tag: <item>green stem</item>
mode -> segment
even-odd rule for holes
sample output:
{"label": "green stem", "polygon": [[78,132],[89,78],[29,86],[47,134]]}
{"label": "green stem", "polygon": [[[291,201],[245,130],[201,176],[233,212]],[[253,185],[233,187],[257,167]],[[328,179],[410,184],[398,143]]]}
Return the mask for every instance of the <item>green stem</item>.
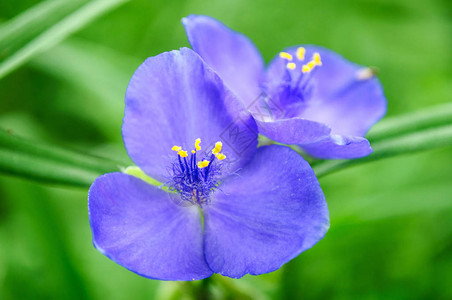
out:
{"label": "green stem", "polygon": [[200,285],[199,288],[196,299],[203,300],[208,300],[212,299],[212,297],[210,289],[211,281],[212,281],[211,277],[209,277],[202,280]]}
{"label": "green stem", "polygon": [[318,178],[334,172],[348,167],[365,163],[377,160],[415,152],[447,146],[452,146],[452,125],[448,125],[446,126],[438,127],[414,133],[376,142],[372,146],[374,150],[371,155],[359,159],[349,160],[336,160],[324,161],[316,164],[313,168]]}
{"label": "green stem", "polygon": [[410,133],[438,126],[451,124],[452,120],[452,103],[444,103],[446,104],[441,104],[414,112],[384,119],[373,127],[367,136],[370,141],[374,142],[403,134]]}

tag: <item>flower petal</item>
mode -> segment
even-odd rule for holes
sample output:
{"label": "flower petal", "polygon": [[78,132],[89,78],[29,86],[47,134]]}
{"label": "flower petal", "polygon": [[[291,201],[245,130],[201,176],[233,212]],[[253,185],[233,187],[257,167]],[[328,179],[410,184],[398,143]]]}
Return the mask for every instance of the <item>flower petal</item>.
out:
{"label": "flower petal", "polygon": [[[331,127],[333,133],[351,136],[364,136],[373,124],[383,117],[386,112],[387,102],[381,84],[371,69],[351,62],[334,52],[322,47],[310,45],[305,45],[306,52],[305,59],[302,63],[309,61],[315,52],[320,54],[322,65],[317,67],[311,72],[308,84],[309,95],[305,100],[297,116],[326,124]],[[287,84],[287,71],[280,57],[276,57],[269,66],[266,76],[265,85],[272,89]],[[295,56],[298,46],[283,50]],[[301,68],[292,71],[292,77],[297,78],[301,72]],[[277,101],[284,102],[276,96],[272,95]]]}
{"label": "flower petal", "polygon": [[239,172],[237,176],[232,175],[225,180],[218,191],[213,195],[212,203],[204,209],[205,239],[205,257],[210,268],[216,273],[236,278],[241,277],[248,273],[255,275],[274,271],[290,260],[311,247],[323,238],[329,226],[329,219],[327,205],[322,191],[312,169],[304,159],[294,151],[287,147],[274,145],[259,148],[253,160]]}
{"label": "flower petal", "polygon": [[230,163],[231,171],[235,171],[248,161],[254,152],[257,144],[257,127],[253,118],[244,110],[244,106],[224,85],[222,81],[214,71],[204,63],[196,53],[187,48],[183,48],[179,51],[166,52],[154,57],[148,58],[137,70],[130,81],[126,94],[125,116],[122,131],[125,145],[129,155],[136,164],[148,175],[165,182],[165,173],[177,155],[170,149],[175,145],[181,146],[185,150],[194,149],[195,139],[201,138],[202,151],[209,151],[218,140],[223,142],[223,151]]}
{"label": "flower petal", "polygon": [[331,130],[327,125],[320,123],[300,118],[293,118],[289,119],[281,119],[273,121],[263,122],[256,119],[260,133],[277,142],[287,144],[297,144],[312,143],[328,136]]}
{"label": "flower petal", "polygon": [[261,55],[256,47],[250,39],[241,33],[232,30],[217,20],[207,16],[191,15],[181,20],[184,26],[190,43],[192,47],[220,76],[239,98],[244,102],[247,107],[253,103],[260,94],[259,81],[263,73],[264,63]]}
{"label": "flower petal", "polygon": [[135,177],[121,173],[110,173],[97,178],[90,188],[88,201],[90,223],[93,235],[93,243],[98,250],[114,261],[139,275],[154,279],[167,280],[189,280],[200,279],[210,276],[213,272],[208,268],[203,255],[203,242],[201,221],[199,213],[196,207],[180,207],[170,201],[167,193]]}
{"label": "flower petal", "polygon": [[332,135],[327,138],[317,142],[310,144],[299,145],[305,152],[314,157],[322,159],[350,159],[362,157],[369,155],[372,151],[372,149],[368,140],[362,137],[354,137],[338,135]]}

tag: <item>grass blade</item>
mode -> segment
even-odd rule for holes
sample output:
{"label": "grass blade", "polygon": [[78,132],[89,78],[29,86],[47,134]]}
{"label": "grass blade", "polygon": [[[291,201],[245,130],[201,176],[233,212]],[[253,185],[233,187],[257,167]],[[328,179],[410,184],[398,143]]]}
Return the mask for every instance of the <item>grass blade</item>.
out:
{"label": "grass blade", "polygon": [[2,78],[29,60],[29,59],[59,43],[64,39],[85,26],[95,19],[101,16],[109,11],[126,2],[128,0],[100,0],[90,2],[85,5],[70,15],[54,25],[31,41],[26,45],[10,56],[0,64],[0,79]]}

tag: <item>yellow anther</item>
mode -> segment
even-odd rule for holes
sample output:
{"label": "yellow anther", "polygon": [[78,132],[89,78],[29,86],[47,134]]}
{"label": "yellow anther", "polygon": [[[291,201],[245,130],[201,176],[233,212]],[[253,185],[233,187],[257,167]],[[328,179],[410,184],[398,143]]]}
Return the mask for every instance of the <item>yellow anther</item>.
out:
{"label": "yellow anther", "polygon": [[216,158],[220,160],[223,160],[227,157],[222,153],[220,153],[216,155]]}
{"label": "yellow anther", "polygon": [[320,54],[316,52],[317,53],[314,53],[313,57],[313,61],[314,61],[316,65],[321,66],[322,64]]}
{"label": "yellow anther", "polygon": [[287,63],[286,67],[291,70],[294,70],[296,68],[296,64],[292,62],[288,62],[290,63]]}
{"label": "yellow anther", "polygon": [[179,152],[182,148],[179,146],[174,145],[171,149],[173,151]]}
{"label": "yellow anther", "polygon": [[196,151],[197,151],[201,150],[200,143],[201,143],[201,139],[199,138],[198,137],[195,141],[195,147]]}
{"label": "yellow anther", "polygon": [[197,163],[198,168],[202,169],[203,168],[207,167],[208,166],[210,162],[208,160],[204,160]]}
{"label": "yellow anther", "polygon": [[307,73],[311,71],[311,68],[307,65],[303,65],[302,67],[302,71],[303,73]]}
{"label": "yellow anther", "polygon": [[215,155],[221,152],[222,146],[222,142],[218,141],[220,142],[216,142],[214,149],[212,151],[213,154]]}
{"label": "yellow anther", "polygon": [[300,60],[304,60],[305,54],[306,51],[304,47],[299,47],[298,49],[297,47],[296,53],[297,59]]}
{"label": "yellow anther", "polygon": [[279,55],[281,58],[286,59],[290,61],[293,59],[292,55],[286,52],[280,52]]}
{"label": "yellow anther", "polygon": [[195,154],[197,152],[195,150],[191,150],[191,153]]}
{"label": "yellow anther", "polygon": [[307,63],[307,65],[311,70],[316,66],[316,62],[315,61],[311,61]]}
{"label": "yellow anther", "polygon": [[187,151],[181,150],[179,152],[178,150],[178,154],[180,157],[184,157],[183,158],[188,156],[188,155]]}

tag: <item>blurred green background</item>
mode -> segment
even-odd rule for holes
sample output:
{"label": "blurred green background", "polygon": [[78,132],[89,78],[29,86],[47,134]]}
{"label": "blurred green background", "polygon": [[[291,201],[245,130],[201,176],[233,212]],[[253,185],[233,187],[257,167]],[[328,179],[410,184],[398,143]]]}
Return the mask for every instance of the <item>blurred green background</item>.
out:
{"label": "blurred green background", "polygon": [[[452,4],[451,0],[263,1],[246,0],[218,1],[140,1],[128,1],[95,18],[66,39],[56,41],[37,55],[32,56],[8,75],[0,79],[0,127],[32,140],[60,145],[103,156],[124,159],[125,155],[120,132],[124,107],[123,98],[131,74],[146,57],[188,45],[180,19],[191,13],[211,15],[249,36],[259,48],[267,61],[284,47],[302,43],[319,44],[330,48],[358,63],[377,67],[388,99],[388,115],[397,115],[451,100],[452,90]],[[218,296],[227,293],[230,287],[238,289],[244,298],[269,299],[452,299],[452,148],[437,150],[380,161],[332,174],[320,180],[330,208],[331,227],[324,240],[277,271],[263,276],[247,276],[240,280],[214,277],[220,284],[214,284],[213,293]],[[153,281],[138,276],[117,265],[93,248],[87,213],[87,189],[50,186],[0,174],[0,299],[162,299],[184,296],[188,284]],[[51,29],[83,6],[87,1],[61,1],[53,11],[12,39],[0,41],[0,64],[41,34]],[[32,0],[1,0],[0,5],[0,31],[7,22],[40,2]]]}

